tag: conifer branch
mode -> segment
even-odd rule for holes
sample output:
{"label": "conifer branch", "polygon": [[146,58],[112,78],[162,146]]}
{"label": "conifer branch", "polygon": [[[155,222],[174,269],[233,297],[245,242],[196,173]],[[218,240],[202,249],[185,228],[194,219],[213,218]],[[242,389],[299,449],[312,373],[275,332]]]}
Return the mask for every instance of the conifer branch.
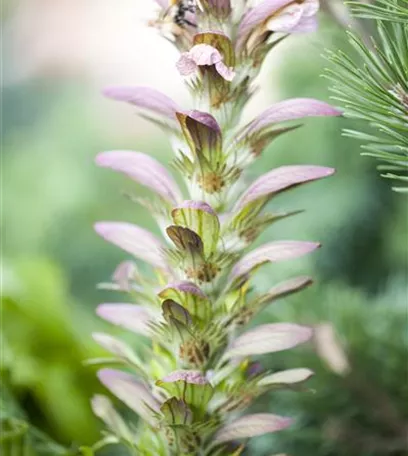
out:
{"label": "conifer branch", "polygon": [[348,3],[352,9],[352,13],[357,17],[374,20],[378,36],[372,39],[372,48],[366,45],[360,35],[348,31],[348,40],[358,56],[358,60],[354,60],[341,51],[329,54],[329,58],[335,67],[327,71],[327,75],[333,83],[332,90],[336,98],[345,108],[345,116],[360,120],[371,127],[371,133],[353,130],[345,130],[344,134],[364,142],[364,155],[376,158],[383,163],[379,168],[383,177],[394,180],[396,185],[393,189],[400,192],[408,192],[408,18],[408,0],[379,0],[371,5],[353,1]]}

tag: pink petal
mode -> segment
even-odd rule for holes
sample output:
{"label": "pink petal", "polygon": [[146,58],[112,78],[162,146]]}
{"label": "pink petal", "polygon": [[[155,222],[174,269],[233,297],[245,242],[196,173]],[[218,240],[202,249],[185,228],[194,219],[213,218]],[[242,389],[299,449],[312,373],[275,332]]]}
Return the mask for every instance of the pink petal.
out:
{"label": "pink petal", "polygon": [[339,116],[343,113],[341,111],[326,103],[318,100],[306,98],[295,98],[282,101],[272,105],[261,114],[253,121],[249,124],[247,133],[254,133],[264,128],[272,126],[273,124],[287,121],[300,119],[308,117],[333,116]]}
{"label": "pink petal", "polygon": [[260,414],[255,414],[243,416],[221,428],[217,433],[215,437],[216,443],[222,443],[238,439],[244,439],[269,433],[278,431],[286,428],[292,424],[292,420],[290,418],[278,416],[278,415],[258,413]]}
{"label": "pink petal", "polygon": [[203,211],[212,215],[216,215],[216,213],[209,204],[206,203],[202,201],[190,200],[185,200],[174,209],[194,209]]}
{"label": "pink petal", "polygon": [[320,3],[319,0],[306,0],[302,3],[303,11],[303,16],[306,17],[310,17],[315,16],[318,12],[320,7]]}
{"label": "pink petal", "polygon": [[202,290],[195,284],[193,282],[185,281],[181,281],[179,282],[171,283],[167,284],[165,288],[161,291],[164,291],[168,289],[175,289],[184,293],[190,294],[198,297],[205,298],[206,298],[206,296]]}
{"label": "pink petal", "polygon": [[175,119],[175,113],[182,110],[173,100],[166,95],[152,88],[140,86],[125,86],[121,87],[108,87],[103,92],[105,96],[114,100],[127,102],[140,108],[146,109],[160,115],[167,117],[173,120]]}
{"label": "pink petal", "polygon": [[291,4],[286,7],[278,14],[270,18],[267,23],[267,29],[271,31],[277,32],[288,33],[292,31],[294,27],[298,24],[302,17],[303,13],[303,6],[299,4]]}
{"label": "pink petal", "polygon": [[166,383],[171,383],[179,381],[184,381],[190,384],[199,384],[201,385],[208,384],[208,380],[200,371],[186,370],[178,370],[180,371],[175,371],[169,374],[161,380]]}
{"label": "pink petal", "polygon": [[301,277],[296,277],[285,281],[278,284],[269,289],[267,295],[274,296],[278,297],[284,295],[290,294],[305,287],[306,286],[312,284],[312,279],[307,276],[299,276]]}
{"label": "pink petal", "polygon": [[224,78],[227,81],[232,81],[235,76],[235,72],[232,68],[228,67],[224,64],[225,63],[221,61],[217,63],[216,62],[215,67],[220,76]]}
{"label": "pink petal", "polygon": [[169,8],[169,1],[167,0],[155,0],[158,5],[162,8],[165,9]]}
{"label": "pink petal", "polygon": [[228,358],[239,357],[244,357],[254,355],[258,355],[286,350],[294,347],[309,340],[312,336],[313,332],[311,328],[290,323],[277,323],[275,324],[267,324],[261,325],[252,330],[246,332],[233,341],[224,356]]}
{"label": "pink petal", "polygon": [[112,278],[115,283],[119,286],[119,291],[130,291],[131,286],[130,285],[130,281],[136,276],[137,272],[137,268],[134,262],[130,261],[122,261],[116,268],[113,274]]}
{"label": "pink petal", "polygon": [[243,257],[234,267],[230,275],[230,282],[242,276],[251,271],[255,267],[265,262],[278,262],[300,257],[307,254],[320,247],[320,244],[315,242],[291,241],[275,241],[264,245],[256,249]]}
{"label": "pink petal", "polygon": [[187,115],[198,122],[199,122],[205,125],[211,129],[216,131],[221,134],[221,130],[216,120],[211,114],[204,112],[196,110],[192,110],[192,111],[187,112]]}
{"label": "pink petal", "polygon": [[263,175],[259,178],[245,191],[236,204],[235,211],[238,211],[251,202],[263,197],[271,195],[299,184],[312,181],[332,175],[336,171],[332,168],[318,166],[300,165],[284,166],[273,170]]}
{"label": "pink petal", "polygon": [[140,382],[133,376],[124,372],[112,369],[103,369],[98,372],[98,377],[102,384],[130,408],[140,415],[143,419],[153,425],[155,424],[155,420],[152,411],[159,412],[159,404],[145,385]]}
{"label": "pink petal", "polygon": [[304,16],[299,22],[292,30],[292,33],[308,33],[316,31],[318,27],[318,21],[316,16],[308,17]]}
{"label": "pink petal", "polygon": [[98,234],[107,241],[119,247],[125,251],[146,262],[156,267],[166,270],[168,269],[163,253],[163,246],[159,239],[151,233],[144,229],[132,224],[124,222],[99,222],[95,224],[95,229]]}
{"label": "pink petal", "polygon": [[246,40],[248,36],[255,27],[261,24],[265,21],[271,16],[282,8],[294,2],[291,0],[265,0],[253,8],[249,10],[244,16],[239,26],[237,40],[237,46],[239,50],[242,47]]}
{"label": "pink petal", "polygon": [[196,63],[190,56],[188,52],[182,54],[176,64],[176,67],[179,72],[182,76],[188,76],[195,73],[198,67]]}
{"label": "pink petal", "polygon": [[180,73],[185,76],[189,75],[195,72],[198,66],[210,66],[214,65],[218,73],[227,81],[231,81],[235,75],[235,72],[224,64],[222,55],[217,49],[207,44],[198,44],[193,46],[189,52],[182,54],[176,65]]}
{"label": "pink petal", "polygon": [[129,360],[133,358],[133,352],[131,348],[127,344],[121,340],[114,337],[108,334],[98,332],[94,332],[92,335],[93,340],[99,345],[107,351],[121,358]]}
{"label": "pink petal", "polygon": [[98,154],[95,161],[97,165],[117,171],[122,172],[140,184],[146,186],[156,192],[169,202],[175,204],[182,199],[180,194],[180,190],[174,180],[165,167],[156,160],[149,156],[143,153],[124,150],[120,151],[109,151]]}
{"label": "pink petal", "polygon": [[274,373],[263,378],[256,384],[260,386],[265,386],[275,384],[280,384],[287,385],[299,383],[303,382],[307,380],[314,375],[313,371],[307,368],[297,368],[293,369],[290,369]]}
{"label": "pink petal", "polygon": [[193,46],[188,53],[191,59],[199,66],[205,65],[209,66],[214,65],[219,62],[222,61],[223,57],[217,49],[210,45],[206,44],[198,44]]}
{"label": "pink petal", "polygon": [[96,314],[107,321],[139,334],[147,336],[149,335],[149,322],[152,320],[150,315],[143,306],[123,303],[105,303],[98,306],[96,310]]}

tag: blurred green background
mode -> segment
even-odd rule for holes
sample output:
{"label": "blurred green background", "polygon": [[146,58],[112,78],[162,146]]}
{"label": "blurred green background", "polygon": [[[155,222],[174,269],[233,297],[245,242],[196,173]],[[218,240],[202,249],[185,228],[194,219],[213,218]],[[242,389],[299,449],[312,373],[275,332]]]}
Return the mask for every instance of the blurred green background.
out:
{"label": "blurred green background", "polygon": [[[133,115],[132,108],[105,100],[98,93],[105,84],[122,82],[158,85],[176,98],[183,95],[173,65],[176,56],[168,45],[151,34],[149,43],[137,38],[142,32],[136,14],[146,14],[142,2],[81,2],[30,0],[4,3],[4,73],[2,93],[2,225],[1,406],[3,452],[7,455],[9,441],[21,439],[14,454],[74,454],[81,445],[90,445],[98,439],[101,427],[90,411],[89,397],[101,389],[95,379],[95,369],[84,364],[85,359],[101,354],[89,335],[103,325],[92,315],[97,304],[113,297],[96,289],[96,284],[109,278],[116,264],[126,255],[104,242],[93,233],[93,222],[104,219],[132,221],[156,231],[148,212],[123,197],[122,190],[146,193],[134,184],[93,165],[95,153],[113,148],[142,150],[167,163],[171,154],[165,135]],[[252,177],[281,164],[318,164],[336,167],[338,173],[332,178],[288,193],[272,202],[275,208],[306,209],[305,213],[281,222],[264,234],[262,239],[294,239],[321,240],[324,248],[306,260],[265,268],[255,277],[261,291],[280,279],[298,273],[312,273],[317,283],[309,290],[280,302],[259,317],[263,321],[286,320],[333,327],[335,336],[291,352],[261,359],[265,368],[310,367],[317,373],[304,391],[275,393],[268,398],[270,411],[296,417],[296,424],[291,430],[253,440],[247,455],[266,456],[277,453],[305,456],[406,456],[408,452],[408,373],[407,200],[390,190],[389,184],[377,175],[374,162],[359,155],[359,143],[341,136],[341,129],[355,126],[350,120],[332,119],[307,119],[304,127],[275,141],[250,170]],[[269,57],[261,76],[263,92],[249,109],[254,114],[269,102],[290,97],[312,97],[329,100],[328,81],[320,77],[328,64],[322,55],[326,49],[348,48],[343,31],[329,17],[323,17],[319,34],[291,40]],[[336,365],[337,351],[347,360],[347,370]],[[126,34],[121,20],[130,15]],[[32,423],[36,430],[26,431],[26,422]],[[146,59],[147,45],[155,58]],[[120,16],[111,15],[114,9],[122,8]]]}

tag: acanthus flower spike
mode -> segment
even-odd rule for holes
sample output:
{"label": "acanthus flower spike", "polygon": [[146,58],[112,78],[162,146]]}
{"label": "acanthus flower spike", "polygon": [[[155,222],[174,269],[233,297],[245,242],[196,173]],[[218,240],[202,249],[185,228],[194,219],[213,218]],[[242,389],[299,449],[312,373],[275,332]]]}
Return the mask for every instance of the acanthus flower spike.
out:
{"label": "acanthus flower spike", "polygon": [[254,91],[254,82],[267,53],[288,34],[314,29],[319,4],[317,0],[269,0],[233,2],[229,0],[156,0],[160,14],[151,24],[157,27],[174,43],[181,54],[175,65],[185,78],[194,103],[191,109],[185,109],[165,94],[146,87],[111,87],[104,91],[109,98],[131,104],[145,117],[166,131],[175,151],[174,168],[186,185],[182,193],[173,175],[161,163],[146,154],[125,150],[103,152],[96,157],[97,165],[123,174],[154,193],[154,200],[142,202],[158,220],[163,238],[129,222],[98,222],[94,228],[101,237],[155,270],[145,273],[139,272],[132,260],[120,264],[106,289],[125,293],[127,297],[117,303],[109,301],[96,307],[97,315],[130,337],[136,334],[145,342],[136,353],[131,343],[104,333],[93,333],[93,339],[112,356],[93,361],[119,364],[119,369],[101,369],[98,374],[101,384],[142,418],[137,427],[131,418],[123,419],[106,397],[98,396],[91,401],[94,412],[106,425],[110,434],[129,448],[133,456],[189,456],[195,454],[232,456],[242,453],[248,438],[284,429],[292,423],[292,419],[268,413],[245,414],[245,410],[259,395],[282,388],[300,389],[314,373],[306,367],[271,372],[252,357],[288,350],[306,342],[313,336],[312,327],[292,323],[266,323],[247,329],[248,323],[268,306],[311,285],[312,278],[290,274],[280,283],[271,283],[265,293],[257,293],[251,283],[253,274],[265,263],[278,263],[288,260],[295,261],[321,247],[318,242],[291,240],[273,240],[251,250],[251,245],[261,232],[271,224],[302,212],[298,210],[265,212],[267,204],[281,192],[331,176],[335,170],[329,167],[306,165],[283,166],[267,172],[248,184],[245,172],[258,153],[276,137],[297,127],[284,124],[308,117],[339,116],[341,112],[327,103],[309,98],[298,98],[275,103],[246,125],[241,125],[241,113]]}

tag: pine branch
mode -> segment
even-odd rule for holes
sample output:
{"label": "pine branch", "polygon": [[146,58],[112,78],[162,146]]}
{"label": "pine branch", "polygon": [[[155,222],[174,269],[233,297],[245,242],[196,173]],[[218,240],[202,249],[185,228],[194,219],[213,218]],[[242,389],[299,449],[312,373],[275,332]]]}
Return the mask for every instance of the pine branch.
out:
{"label": "pine branch", "polygon": [[345,3],[350,6],[354,15],[361,18],[378,20],[406,24],[408,20],[408,0],[377,0],[375,4],[367,3],[363,3],[360,1],[351,1]]}
{"label": "pine branch", "polygon": [[371,127],[372,133],[368,134],[352,130],[345,130],[343,134],[366,142],[362,147],[365,151],[363,155],[371,156],[392,167],[383,169],[386,173],[381,175],[400,184],[392,189],[399,191],[408,191],[403,185],[407,186],[408,178],[406,174],[408,170],[408,0],[380,0],[373,4],[363,4],[359,2],[348,2],[357,17],[375,19],[378,38],[372,41],[372,47],[368,47],[356,33],[348,33],[349,42],[356,52],[360,60],[354,61],[341,51],[329,54],[329,59],[335,65],[326,74],[333,83],[332,90],[336,98],[345,108],[345,116],[360,120]]}

